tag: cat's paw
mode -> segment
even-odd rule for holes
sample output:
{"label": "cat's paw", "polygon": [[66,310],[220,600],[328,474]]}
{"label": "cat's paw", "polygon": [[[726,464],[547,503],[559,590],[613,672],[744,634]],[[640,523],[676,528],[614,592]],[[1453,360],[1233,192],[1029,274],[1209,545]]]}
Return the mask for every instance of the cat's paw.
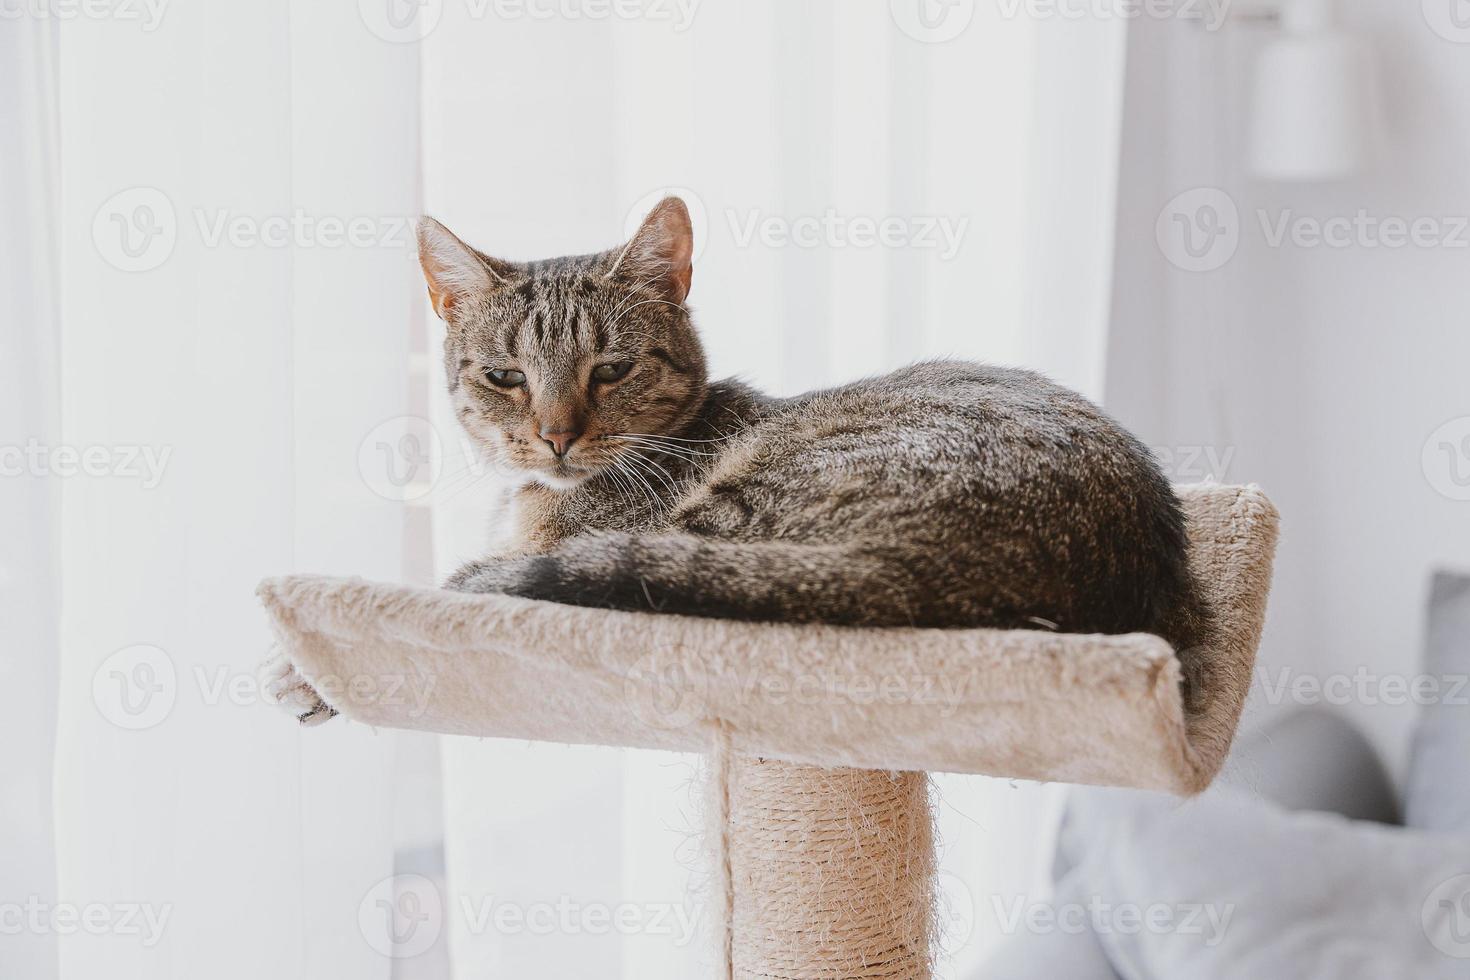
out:
{"label": "cat's paw", "polygon": [[296,717],[299,723],[308,727],[325,723],[338,714],[299,672],[284,653],[278,651],[262,665],[257,672],[261,692],[268,701],[281,707]]}

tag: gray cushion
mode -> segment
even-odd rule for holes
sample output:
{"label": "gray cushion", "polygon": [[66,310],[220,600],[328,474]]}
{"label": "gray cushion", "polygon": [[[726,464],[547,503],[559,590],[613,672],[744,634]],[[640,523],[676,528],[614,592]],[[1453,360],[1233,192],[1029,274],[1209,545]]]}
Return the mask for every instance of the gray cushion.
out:
{"label": "gray cushion", "polygon": [[[1118,980],[1097,936],[1088,923],[1074,916],[1055,919],[1037,919],[1015,924],[1014,931],[975,975],[975,980],[986,978],[1003,978],[1007,980]],[[1058,883],[1054,898],[1044,905],[1057,912],[1070,908],[1085,909],[1088,899],[1077,876],[1069,876]]]}
{"label": "gray cushion", "polygon": [[1378,754],[1363,733],[1342,715],[1321,707],[1294,711],[1238,742],[1222,775],[1221,783],[1289,810],[1308,810],[1334,813],[1351,819],[1396,824],[1401,820],[1393,784]]}
{"label": "gray cushion", "polygon": [[[1364,735],[1343,716],[1324,709],[1301,709],[1279,718],[1261,730],[1238,739],[1218,783],[1288,810],[1311,810],[1334,813],[1353,819],[1395,824],[1400,818],[1392,784],[1383,764]],[[1158,807],[1163,797],[1128,789],[1076,787],[1070,790],[1053,866],[1053,877],[1060,880],[1086,856],[1098,823],[1127,816],[1139,807]]]}
{"label": "gray cushion", "polygon": [[1088,823],[1091,833],[1086,857],[1075,870],[1085,895],[1099,897],[1101,912],[1094,930],[1116,972],[1127,980],[1369,980],[1403,977],[1418,980],[1464,980],[1470,969],[1470,835],[1412,831],[1312,812],[1288,812],[1224,788],[1190,801],[1134,799],[1111,807],[1112,819]]}
{"label": "gray cushion", "polygon": [[1421,716],[1413,738],[1406,790],[1406,824],[1423,829],[1470,831],[1470,779],[1465,772],[1470,755],[1470,576],[1439,573],[1433,578],[1429,603],[1424,672],[1437,686],[1437,695],[1421,708]]}

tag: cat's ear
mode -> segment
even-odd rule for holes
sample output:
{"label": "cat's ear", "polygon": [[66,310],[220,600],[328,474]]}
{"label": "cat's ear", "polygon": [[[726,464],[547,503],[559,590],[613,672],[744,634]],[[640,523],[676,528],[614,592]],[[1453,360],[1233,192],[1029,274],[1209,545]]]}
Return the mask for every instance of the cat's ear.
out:
{"label": "cat's ear", "polygon": [[620,276],[638,281],[651,281],[661,286],[667,299],[681,305],[689,293],[692,277],[693,232],[687,207],[679,197],[669,196],[660,201],[650,212],[632,238],[617,255],[608,273],[609,277]]}
{"label": "cat's ear", "polygon": [[486,256],[466,244],[441,223],[430,217],[422,217],[417,224],[418,254],[435,312],[446,321],[451,308],[469,298],[507,284],[514,271],[510,264]]}

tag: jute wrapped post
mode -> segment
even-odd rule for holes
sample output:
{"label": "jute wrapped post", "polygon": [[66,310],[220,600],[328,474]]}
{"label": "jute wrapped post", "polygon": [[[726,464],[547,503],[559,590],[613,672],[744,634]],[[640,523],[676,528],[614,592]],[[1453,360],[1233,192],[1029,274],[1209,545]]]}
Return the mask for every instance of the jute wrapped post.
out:
{"label": "jute wrapped post", "polygon": [[[266,690],[307,724],[340,714],[368,725],[483,736],[715,753],[713,853],[726,899],[724,975],[762,978],[929,977],[932,953],[933,842],[925,772],[940,771],[1197,793],[1211,782],[1223,762],[1239,722],[1262,629],[1277,530],[1277,513],[1258,488],[1213,486],[1180,488],[1190,530],[1193,569],[1208,593],[1220,626],[1213,648],[1188,652],[1193,690],[1182,698],[1180,660],[1164,640],[1153,635],[1097,636],[997,630],[870,629],[749,623],[595,610],[525,600],[312,576],[271,579],[259,588],[280,640],[280,654],[266,669]],[[872,680],[886,677],[937,679],[940,704],[926,698],[872,699]],[[752,677],[791,688],[815,676],[827,695],[808,704],[752,697]]]}
{"label": "jute wrapped post", "polygon": [[729,839],[718,855],[728,860],[727,965],[735,978],[910,978],[930,975],[934,860],[933,822],[928,803],[928,780],[924,773],[825,768],[741,757],[715,777],[730,799],[724,827]]}

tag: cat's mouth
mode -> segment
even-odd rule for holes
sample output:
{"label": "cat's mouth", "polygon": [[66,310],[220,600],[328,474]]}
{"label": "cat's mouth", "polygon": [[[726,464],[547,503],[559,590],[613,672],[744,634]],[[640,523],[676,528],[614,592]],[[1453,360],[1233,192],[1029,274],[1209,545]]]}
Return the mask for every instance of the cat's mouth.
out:
{"label": "cat's mouth", "polygon": [[554,489],[565,490],[573,488],[595,475],[600,467],[592,467],[570,462],[563,458],[550,463],[543,463],[531,471],[532,478]]}

